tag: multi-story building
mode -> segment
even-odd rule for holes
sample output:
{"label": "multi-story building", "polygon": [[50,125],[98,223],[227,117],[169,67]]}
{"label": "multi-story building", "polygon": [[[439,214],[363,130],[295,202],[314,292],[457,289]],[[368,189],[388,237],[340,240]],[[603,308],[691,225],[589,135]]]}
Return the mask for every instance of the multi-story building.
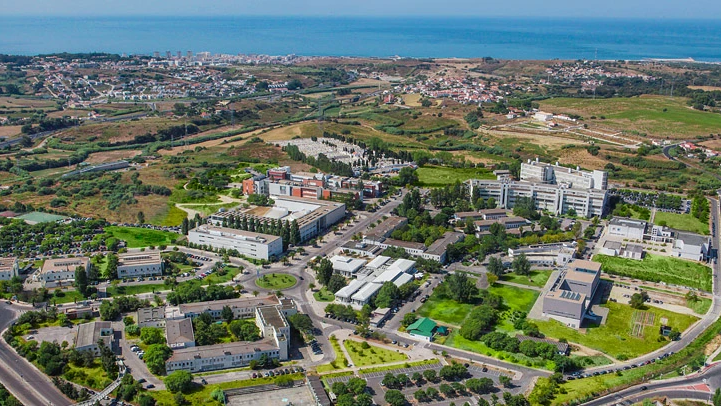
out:
{"label": "multi-story building", "polygon": [[71,258],[58,258],[45,260],[37,277],[44,287],[53,287],[65,284],[72,284],[75,280],[75,272],[78,267],[82,267],[87,274],[91,267],[90,259],[86,257],[75,257]]}
{"label": "multi-story building", "polygon": [[533,199],[537,209],[548,211],[555,214],[566,214],[571,208],[581,217],[603,216],[607,210],[608,194],[606,190],[588,189],[574,189],[562,184],[553,184],[535,183],[523,181],[514,181],[506,179],[498,180],[484,180],[472,179],[466,182],[473,194],[477,190],[480,197],[486,199],[493,198],[498,206],[504,209],[512,209],[519,198],[523,197]]}
{"label": "multi-story building", "polygon": [[615,217],[609,221],[607,231],[608,235],[610,235],[630,239],[643,240],[646,231],[647,225],[646,221],[627,218]]}
{"label": "multi-story building", "polygon": [[268,224],[272,222],[281,221],[288,222],[297,221],[302,243],[318,236],[345,217],[345,204],[331,201],[285,196],[273,196],[274,202],[274,207],[260,207],[243,211],[235,210],[215,213],[208,218],[208,222],[214,225],[219,226],[231,219],[252,219],[257,222]]}
{"label": "multi-story building", "polygon": [[357,279],[352,280],[349,284],[335,293],[335,297],[338,302],[345,304],[350,304],[355,307],[360,308],[369,302],[378,292],[384,283],[391,282],[399,287],[413,280],[415,272],[415,261],[400,259],[393,261],[388,256],[378,256],[373,261],[369,262],[363,270],[357,273]]}
{"label": "multi-story building", "polygon": [[594,295],[600,282],[601,264],[595,262],[583,260],[574,260],[561,272],[551,288],[543,297],[542,316],[557,320],[572,328],[580,328],[590,306]]}
{"label": "multi-story building", "polygon": [[145,252],[124,253],[118,255],[118,259],[117,272],[118,278],[139,277],[158,276],[163,274],[163,261],[159,251],[147,251]]}
{"label": "multi-story building", "polygon": [[531,224],[531,223],[523,217],[503,217],[494,219],[484,220],[479,220],[474,222],[477,231],[480,232],[489,231],[493,224],[501,224],[506,230],[513,229],[517,229],[521,227],[527,226]]}
{"label": "multi-story building", "polygon": [[521,164],[520,179],[522,181],[553,184],[564,184],[570,188],[577,189],[588,189],[607,190],[608,177],[607,172],[598,170],[588,171],[584,171],[579,168],[574,169],[561,166],[556,161],[556,165],[542,162],[540,162],[537,157],[535,161],[531,160]]}
{"label": "multi-story building", "polygon": [[137,324],[140,327],[153,327],[164,328],[166,324],[166,307],[150,307],[138,309],[136,316]]}
{"label": "multi-story building", "polygon": [[[170,312],[173,318],[194,318],[203,313],[207,313],[211,315],[214,320],[221,320],[221,312],[224,307],[229,307],[233,312],[235,319],[245,319],[255,317],[256,308],[266,306],[277,306],[282,304],[276,296],[265,296],[267,297],[239,298],[204,302],[186,303],[180,305],[177,312],[175,311]],[[170,313],[166,310],[166,317]]]}
{"label": "multi-story building", "polygon": [[0,257],[0,280],[9,280],[16,276],[18,276],[19,272],[19,266],[17,257]]}
{"label": "multi-story building", "polygon": [[689,233],[681,232],[677,232],[675,238],[672,249],[672,256],[695,261],[706,261],[709,257],[712,245],[710,237]]}
{"label": "multi-story building", "polygon": [[195,244],[202,245],[206,245],[218,249],[223,248],[236,250],[242,255],[257,259],[269,260],[279,257],[283,252],[283,242],[280,236],[245,231],[226,227],[222,227],[209,224],[202,224],[188,232],[188,241]]}
{"label": "multi-story building", "polygon": [[167,345],[172,349],[177,349],[193,347],[195,346],[195,339],[193,327],[193,323],[191,318],[183,318],[185,319],[173,320],[168,320],[165,326],[165,332]]}
{"label": "multi-story building", "polygon": [[569,243],[558,243],[534,245],[524,247],[508,248],[508,256],[512,259],[523,253],[532,265],[541,266],[563,266],[573,259],[576,249],[576,241]]}

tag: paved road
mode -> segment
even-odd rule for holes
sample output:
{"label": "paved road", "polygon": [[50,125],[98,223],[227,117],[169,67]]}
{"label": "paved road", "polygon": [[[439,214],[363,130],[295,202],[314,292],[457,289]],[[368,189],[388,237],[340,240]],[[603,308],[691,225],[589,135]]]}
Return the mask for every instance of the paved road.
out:
{"label": "paved road", "polygon": [[[39,371],[11,348],[4,339],[0,338],[0,382],[24,404],[28,406],[44,405],[63,406],[73,403],[61,393],[44,374]],[[8,305],[0,302],[0,330],[4,331],[17,318],[17,305]]]}

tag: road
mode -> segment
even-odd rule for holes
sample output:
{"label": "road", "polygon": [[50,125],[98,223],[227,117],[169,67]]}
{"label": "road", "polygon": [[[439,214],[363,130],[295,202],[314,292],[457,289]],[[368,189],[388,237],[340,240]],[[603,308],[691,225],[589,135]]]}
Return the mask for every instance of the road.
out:
{"label": "road", "polygon": [[[0,382],[17,398],[25,405],[29,406],[42,405],[65,406],[73,403],[60,392],[52,383],[48,377],[19,355],[6,343],[4,339],[0,338]],[[18,305],[8,305],[0,302],[0,330],[4,331],[15,319],[18,315]],[[31,307],[23,308],[29,310]]]}

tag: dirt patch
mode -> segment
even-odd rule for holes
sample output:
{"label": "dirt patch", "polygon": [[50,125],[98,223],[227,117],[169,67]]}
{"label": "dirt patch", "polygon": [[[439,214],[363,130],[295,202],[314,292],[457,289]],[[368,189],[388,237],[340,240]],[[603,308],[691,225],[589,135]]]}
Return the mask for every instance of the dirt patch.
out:
{"label": "dirt patch", "polygon": [[708,356],[721,346],[721,336],[716,335],[712,340],[711,340],[704,349],[704,355]]}
{"label": "dirt patch", "polygon": [[10,137],[18,135],[22,134],[21,133],[21,127],[23,126],[0,126],[0,137]]}
{"label": "dirt patch", "polygon": [[599,156],[602,154],[594,156],[584,149],[566,149],[559,152],[559,161],[565,164],[577,165],[589,170],[596,169],[602,169],[609,162]]}
{"label": "dirt patch", "polygon": [[111,162],[120,160],[133,158],[135,156],[141,154],[142,150],[117,150],[115,151],[107,151],[95,153],[91,154],[85,162],[93,164],[107,162]]}
{"label": "dirt patch", "polygon": [[686,86],[690,89],[696,90],[711,91],[721,91],[721,87],[713,86]]}

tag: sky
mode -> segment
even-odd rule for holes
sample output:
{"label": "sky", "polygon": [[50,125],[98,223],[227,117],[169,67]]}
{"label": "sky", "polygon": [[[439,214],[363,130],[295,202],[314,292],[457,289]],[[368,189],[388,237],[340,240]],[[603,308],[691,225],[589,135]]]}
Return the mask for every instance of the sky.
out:
{"label": "sky", "polygon": [[494,0],[267,0],[25,0],[21,1],[1,0],[3,16],[27,15],[32,16],[230,16],[363,16],[390,17],[411,16],[520,17],[589,17],[689,19],[699,18],[721,20],[721,1],[716,0],[517,0],[510,2]]}

